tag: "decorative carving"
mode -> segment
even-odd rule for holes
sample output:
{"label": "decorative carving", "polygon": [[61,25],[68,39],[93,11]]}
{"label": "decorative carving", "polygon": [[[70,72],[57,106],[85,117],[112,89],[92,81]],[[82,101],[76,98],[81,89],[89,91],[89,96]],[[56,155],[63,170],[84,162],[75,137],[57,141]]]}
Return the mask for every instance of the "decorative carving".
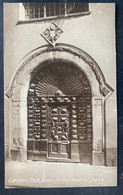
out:
{"label": "decorative carving", "polygon": [[6,95],[9,99],[10,98],[13,96],[13,92],[10,90],[9,89],[6,93]]}
{"label": "decorative carving", "polygon": [[101,92],[102,92],[105,97],[110,91],[108,88],[104,87],[101,85],[100,86]]}
{"label": "decorative carving", "polygon": [[19,138],[21,137],[17,138],[13,138],[13,144],[15,148],[19,149],[24,147],[24,142],[23,138]]}
{"label": "decorative carving", "polygon": [[78,136],[80,140],[91,142],[92,140],[92,116],[91,105],[91,101],[90,97],[79,97],[78,100],[77,108],[78,116]]}
{"label": "decorative carving", "polygon": [[[87,94],[91,94],[91,89],[88,81],[85,75],[83,73],[83,77],[78,78],[78,74],[80,74],[80,70],[69,64],[70,65],[62,64],[58,63],[51,66],[46,67],[39,71],[38,72],[39,76],[40,74],[41,76],[37,78],[33,73],[31,80],[31,83],[35,82],[37,79],[37,84],[35,89],[35,93],[37,96],[46,95],[50,96],[48,101],[54,101],[51,96],[55,96],[57,101],[62,101],[62,96],[64,99],[64,101],[69,101],[68,97],[66,97],[64,98],[65,95],[73,95]],[[77,74],[73,74],[73,70],[75,73]]]}
{"label": "decorative carving", "polygon": [[[86,143],[92,143],[92,124],[91,101],[91,97],[89,96],[67,96],[63,94],[60,90],[55,91],[55,96],[48,96],[38,97],[34,97],[30,94],[27,95],[33,99],[33,103],[29,103],[28,106],[28,141],[30,141],[30,145],[32,140],[36,143],[40,145],[39,143],[42,143],[42,140],[47,142],[52,149],[51,148],[51,152],[49,148],[49,153],[59,153],[62,149],[59,149],[59,143],[61,148],[62,148],[65,143],[67,148],[69,148],[68,145],[72,139],[72,141],[78,141]],[[34,145],[32,141],[32,150],[37,150],[35,144]],[[55,143],[56,145],[57,150],[53,149],[54,145]],[[52,98],[53,101],[48,101]],[[38,150],[40,150],[40,147],[38,147]],[[70,151],[68,150],[67,154]]]}
{"label": "decorative carving", "polygon": [[54,106],[49,108],[49,116],[50,120],[49,125],[51,126],[50,137],[53,140],[61,141],[65,140],[68,141],[70,139],[69,136],[69,112],[67,108],[68,107],[63,106],[63,105],[58,107],[54,105]]}
{"label": "decorative carving", "polygon": [[[53,52],[57,51],[70,53],[79,57],[87,63],[92,69],[95,74],[97,79],[99,83],[101,93],[105,96],[110,93],[110,92],[114,90],[106,84],[104,77],[96,62],[87,54],[83,51],[77,48],[75,48],[71,46],[63,44],[56,44],[56,47],[51,47],[47,46],[47,48],[42,47],[42,48],[29,57],[27,58],[19,69],[15,76],[13,80],[12,86],[11,90],[13,88],[15,84],[17,79],[18,79],[19,72],[22,71],[24,72],[25,67],[27,71],[29,68],[30,70],[30,63],[29,63],[32,59],[37,57],[42,54],[52,51]],[[28,63],[28,67],[27,65]]]}
{"label": "decorative carving", "polygon": [[47,42],[54,46],[55,45],[55,41],[60,37],[63,32],[63,31],[53,20],[50,24],[49,28],[46,29],[41,35]]}

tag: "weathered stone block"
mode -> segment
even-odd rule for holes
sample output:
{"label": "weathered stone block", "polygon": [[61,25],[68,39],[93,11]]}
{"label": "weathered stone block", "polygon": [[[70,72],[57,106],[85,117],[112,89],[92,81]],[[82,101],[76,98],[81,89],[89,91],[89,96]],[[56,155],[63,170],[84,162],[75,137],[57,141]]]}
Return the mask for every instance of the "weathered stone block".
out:
{"label": "weathered stone block", "polygon": [[91,165],[92,161],[92,153],[80,153],[80,162],[85,163],[90,163]]}
{"label": "weathered stone block", "polygon": [[12,149],[10,152],[10,156],[11,160],[19,161],[23,161],[27,160],[27,151],[23,149]]}
{"label": "weathered stone block", "polygon": [[106,165],[109,166],[117,166],[117,149],[115,148],[107,148],[106,151]]}
{"label": "weathered stone block", "polygon": [[71,141],[74,143],[71,143],[71,160],[75,162],[80,162],[79,148],[79,145],[77,141]]}
{"label": "weathered stone block", "polygon": [[6,145],[5,148],[5,160],[8,160],[9,158],[9,145]]}
{"label": "weathered stone block", "polygon": [[92,151],[92,163],[93,165],[102,166],[104,165],[104,153],[99,151]]}

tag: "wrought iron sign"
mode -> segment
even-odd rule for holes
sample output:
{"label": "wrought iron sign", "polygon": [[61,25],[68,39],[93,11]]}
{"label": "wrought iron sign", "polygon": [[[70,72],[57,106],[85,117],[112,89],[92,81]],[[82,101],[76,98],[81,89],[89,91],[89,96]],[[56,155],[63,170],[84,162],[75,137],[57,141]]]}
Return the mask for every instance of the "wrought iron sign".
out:
{"label": "wrought iron sign", "polygon": [[55,41],[60,37],[63,32],[63,31],[53,20],[50,24],[50,25],[41,35],[47,42],[54,46],[55,45]]}

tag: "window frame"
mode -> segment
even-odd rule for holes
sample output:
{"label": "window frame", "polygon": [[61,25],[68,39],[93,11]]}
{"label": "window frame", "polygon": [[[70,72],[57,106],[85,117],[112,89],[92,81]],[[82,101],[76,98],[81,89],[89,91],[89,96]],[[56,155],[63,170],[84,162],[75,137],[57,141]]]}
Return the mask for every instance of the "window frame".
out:
{"label": "window frame", "polygon": [[[25,12],[24,8],[23,3],[19,3],[19,19],[18,24],[25,23],[29,23],[41,21],[50,20],[64,18],[73,18],[83,16],[89,15],[92,13],[88,10],[90,9],[87,10],[89,11],[84,11],[76,13],[72,13],[68,14],[66,12],[66,4],[68,3],[64,3],[65,5],[65,14],[63,15],[50,16],[46,16],[46,3],[44,3],[44,17],[39,18],[35,18],[27,19],[25,17]],[[89,3],[88,4],[88,8],[89,8]]]}

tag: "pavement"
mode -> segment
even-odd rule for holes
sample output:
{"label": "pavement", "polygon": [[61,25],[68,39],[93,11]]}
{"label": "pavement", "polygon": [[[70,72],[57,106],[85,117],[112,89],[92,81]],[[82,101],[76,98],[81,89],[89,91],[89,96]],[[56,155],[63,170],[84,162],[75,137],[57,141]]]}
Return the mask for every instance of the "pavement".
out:
{"label": "pavement", "polygon": [[94,166],[89,164],[77,163],[72,163],[50,162],[45,162],[39,161],[35,162],[31,161],[22,162],[12,161],[9,161],[5,162],[5,187],[8,188],[43,188],[64,187],[86,187],[113,186],[117,186],[117,167],[98,166]]}

